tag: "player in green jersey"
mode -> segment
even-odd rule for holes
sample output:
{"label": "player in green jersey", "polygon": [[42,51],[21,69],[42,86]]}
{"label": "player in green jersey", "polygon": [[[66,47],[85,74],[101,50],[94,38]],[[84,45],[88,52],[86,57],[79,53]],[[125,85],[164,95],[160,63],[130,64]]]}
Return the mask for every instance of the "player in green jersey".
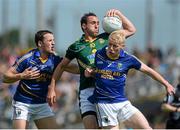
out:
{"label": "player in green jersey", "polygon": [[[53,75],[49,89],[47,99],[50,105],[52,105],[56,102],[56,98],[55,89],[56,82],[61,76],[64,70],[65,66],[67,66],[75,57],[77,61],[79,66],[80,72],[79,103],[80,105],[80,110],[83,122],[85,128],[90,129],[98,128],[95,105],[91,103],[88,101],[88,97],[92,95],[94,90],[95,83],[93,78],[88,78],[84,76],[84,72],[87,67],[92,67],[94,66],[94,62],[95,52],[103,47],[108,44],[108,38],[109,34],[105,33],[99,34],[99,21],[97,16],[93,13],[88,13],[81,17],[81,26],[83,33],[84,33],[80,39],[76,41],[71,45],[69,47],[66,53],[65,58],[63,58],[62,62],[58,65]],[[118,10],[114,9],[109,9],[111,10],[107,11],[106,16],[118,16],[122,21],[123,30],[125,34],[126,38],[134,34],[136,30],[136,29],[129,19],[125,16]]]}

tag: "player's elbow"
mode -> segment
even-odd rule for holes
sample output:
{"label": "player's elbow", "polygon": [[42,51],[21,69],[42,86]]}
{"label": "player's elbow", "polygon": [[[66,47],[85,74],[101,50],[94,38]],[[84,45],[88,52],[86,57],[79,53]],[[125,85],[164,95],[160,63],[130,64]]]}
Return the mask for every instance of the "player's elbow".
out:
{"label": "player's elbow", "polygon": [[135,34],[136,32],[136,28],[133,28],[129,29],[126,33],[126,38],[127,38]]}
{"label": "player's elbow", "polygon": [[134,35],[136,33],[136,29],[137,28],[133,27],[129,30],[131,35]]}
{"label": "player's elbow", "polygon": [[6,75],[7,74],[3,74],[2,79],[3,84],[4,83],[8,83],[8,79]]}
{"label": "player's elbow", "polygon": [[4,74],[2,78],[2,82],[4,83],[8,83],[8,84],[16,82],[16,80],[9,78],[8,77],[8,76]]}

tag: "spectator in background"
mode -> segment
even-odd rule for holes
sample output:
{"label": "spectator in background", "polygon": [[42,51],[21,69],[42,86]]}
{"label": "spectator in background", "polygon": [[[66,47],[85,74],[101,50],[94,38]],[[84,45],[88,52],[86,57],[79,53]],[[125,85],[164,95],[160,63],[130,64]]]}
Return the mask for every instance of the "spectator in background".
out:
{"label": "spectator in background", "polygon": [[162,106],[162,110],[165,112],[169,112],[169,118],[167,120],[166,125],[166,129],[180,129],[180,75],[178,79],[178,84],[175,89],[175,94],[173,95],[167,95],[164,100]]}

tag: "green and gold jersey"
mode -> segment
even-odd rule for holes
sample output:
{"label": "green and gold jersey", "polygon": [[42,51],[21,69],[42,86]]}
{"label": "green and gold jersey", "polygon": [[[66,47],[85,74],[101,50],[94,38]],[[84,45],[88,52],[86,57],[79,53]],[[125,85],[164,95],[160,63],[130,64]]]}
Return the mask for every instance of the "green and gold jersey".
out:
{"label": "green and gold jersey", "polygon": [[75,57],[77,61],[79,66],[80,72],[80,88],[78,89],[82,90],[90,87],[94,87],[95,85],[94,79],[92,78],[86,78],[84,75],[84,70],[88,67],[94,67],[94,62],[95,54],[97,50],[102,48],[103,47],[108,44],[108,38],[109,34],[105,33],[103,33],[99,35],[98,34],[97,39],[92,42],[86,41],[84,35],[77,41],[71,45],[69,47],[67,51],[66,52],[66,56],[64,56],[70,60],[73,60]]}

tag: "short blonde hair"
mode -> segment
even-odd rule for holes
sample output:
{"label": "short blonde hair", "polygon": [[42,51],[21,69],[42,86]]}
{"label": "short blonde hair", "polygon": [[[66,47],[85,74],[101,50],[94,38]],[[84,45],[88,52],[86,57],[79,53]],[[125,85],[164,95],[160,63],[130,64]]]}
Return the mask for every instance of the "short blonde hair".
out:
{"label": "short blonde hair", "polygon": [[125,39],[125,35],[123,31],[124,30],[115,30],[117,31],[113,31],[109,36],[109,41],[112,41],[119,44],[120,43],[124,43],[126,38]]}

